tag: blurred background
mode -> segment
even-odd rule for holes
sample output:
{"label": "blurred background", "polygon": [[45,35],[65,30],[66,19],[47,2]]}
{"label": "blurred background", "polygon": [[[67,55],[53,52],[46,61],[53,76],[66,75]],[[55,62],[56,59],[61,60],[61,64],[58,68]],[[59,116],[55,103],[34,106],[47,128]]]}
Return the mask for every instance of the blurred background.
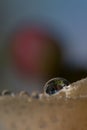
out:
{"label": "blurred background", "polygon": [[87,13],[86,15],[87,9],[87,0],[66,0],[68,1],[62,0],[24,0],[0,0],[0,77],[1,75],[0,82],[0,90],[9,89],[16,92],[21,90],[25,90],[30,92],[35,91],[42,91],[43,86],[48,79],[55,77],[61,77],[65,78],[71,82],[78,80],[87,76]]}

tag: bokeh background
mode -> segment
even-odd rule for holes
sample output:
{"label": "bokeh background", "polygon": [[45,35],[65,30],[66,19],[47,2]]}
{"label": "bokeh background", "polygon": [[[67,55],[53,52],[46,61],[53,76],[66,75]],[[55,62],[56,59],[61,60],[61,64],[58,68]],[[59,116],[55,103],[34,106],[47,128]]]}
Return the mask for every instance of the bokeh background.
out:
{"label": "bokeh background", "polygon": [[[67,79],[71,82],[75,81],[79,79],[87,76],[87,12],[87,1],[85,0],[48,0],[0,0],[0,52],[0,56],[1,60],[0,61],[1,65],[0,69],[1,73],[1,90],[7,88],[5,89],[10,89],[14,91],[18,91],[24,89],[28,91],[37,90],[42,90],[42,87],[47,80],[53,77],[63,77]],[[27,53],[25,56],[26,48],[23,56],[19,56],[20,48],[24,49],[26,42],[29,45],[35,42],[35,45],[33,44],[33,49],[28,45],[28,53],[32,49],[31,54]],[[35,46],[40,49],[39,54],[38,52],[39,62],[35,57],[38,51],[33,55],[34,50]],[[24,71],[26,71],[29,73],[25,76]],[[29,55],[28,59],[26,59],[27,63],[25,62],[25,58]],[[32,60],[33,67],[30,66]],[[32,41],[31,37],[36,40]],[[38,43],[42,43],[39,46]],[[46,58],[48,54],[48,60]],[[20,72],[18,71],[21,67]],[[39,29],[39,34],[37,33]],[[22,57],[22,60],[19,59]],[[33,32],[32,34],[31,36],[31,32]],[[42,50],[44,50],[43,52],[42,54]],[[23,64],[26,63],[26,67],[25,64]]]}

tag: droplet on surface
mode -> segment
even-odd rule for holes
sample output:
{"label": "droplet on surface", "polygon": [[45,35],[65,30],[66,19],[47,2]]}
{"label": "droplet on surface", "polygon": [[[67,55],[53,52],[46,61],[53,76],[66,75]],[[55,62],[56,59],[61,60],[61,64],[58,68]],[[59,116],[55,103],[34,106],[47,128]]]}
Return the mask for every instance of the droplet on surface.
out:
{"label": "droplet on surface", "polygon": [[49,95],[52,96],[50,95],[56,94],[62,89],[66,86],[68,86],[70,84],[69,81],[65,80],[67,79],[61,78],[53,78],[47,82],[46,83],[44,87],[44,92]]}
{"label": "droplet on surface", "polygon": [[39,98],[39,94],[37,92],[33,92],[31,96],[33,97],[31,98],[38,99]]}
{"label": "droplet on surface", "polygon": [[30,96],[28,92],[24,91],[21,91],[19,94],[19,96]]}
{"label": "droplet on surface", "polygon": [[8,90],[3,90],[1,94],[3,96],[14,96],[15,94]]}

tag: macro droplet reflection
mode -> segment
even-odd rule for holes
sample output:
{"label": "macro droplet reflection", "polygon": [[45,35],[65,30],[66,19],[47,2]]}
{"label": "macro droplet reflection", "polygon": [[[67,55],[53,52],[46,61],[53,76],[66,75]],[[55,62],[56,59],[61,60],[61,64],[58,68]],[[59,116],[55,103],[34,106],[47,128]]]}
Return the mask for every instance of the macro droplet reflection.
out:
{"label": "macro droplet reflection", "polygon": [[62,89],[64,88],[62,87],[68,86],[70,84],[69,81],[65,80],[67,79],[61,78],[54,78],[50,80],[45,84],[44,88],[44,92],[49,95],[51,95],[55,94],[61,90]]}

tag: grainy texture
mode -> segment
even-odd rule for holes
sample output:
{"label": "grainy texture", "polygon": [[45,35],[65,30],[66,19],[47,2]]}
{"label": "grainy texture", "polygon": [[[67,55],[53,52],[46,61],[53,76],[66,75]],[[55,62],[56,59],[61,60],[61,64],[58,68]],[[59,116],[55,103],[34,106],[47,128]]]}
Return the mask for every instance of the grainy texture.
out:
{"label": "grainy texture", "polygon": [[31,98],[30,96],[12,96],[14,97],[8,96],[1,96],[0,99],[0,130],[87,130],[87,88],[87,79],[83,79],[83,80],[77,82],[70,85],[70,88],[73,88],[66,92],[65,91],[65,95],[68,97],[62,96],[64,97],[59,98],[61,94],[51,97],[43,97],[40,99]]}

